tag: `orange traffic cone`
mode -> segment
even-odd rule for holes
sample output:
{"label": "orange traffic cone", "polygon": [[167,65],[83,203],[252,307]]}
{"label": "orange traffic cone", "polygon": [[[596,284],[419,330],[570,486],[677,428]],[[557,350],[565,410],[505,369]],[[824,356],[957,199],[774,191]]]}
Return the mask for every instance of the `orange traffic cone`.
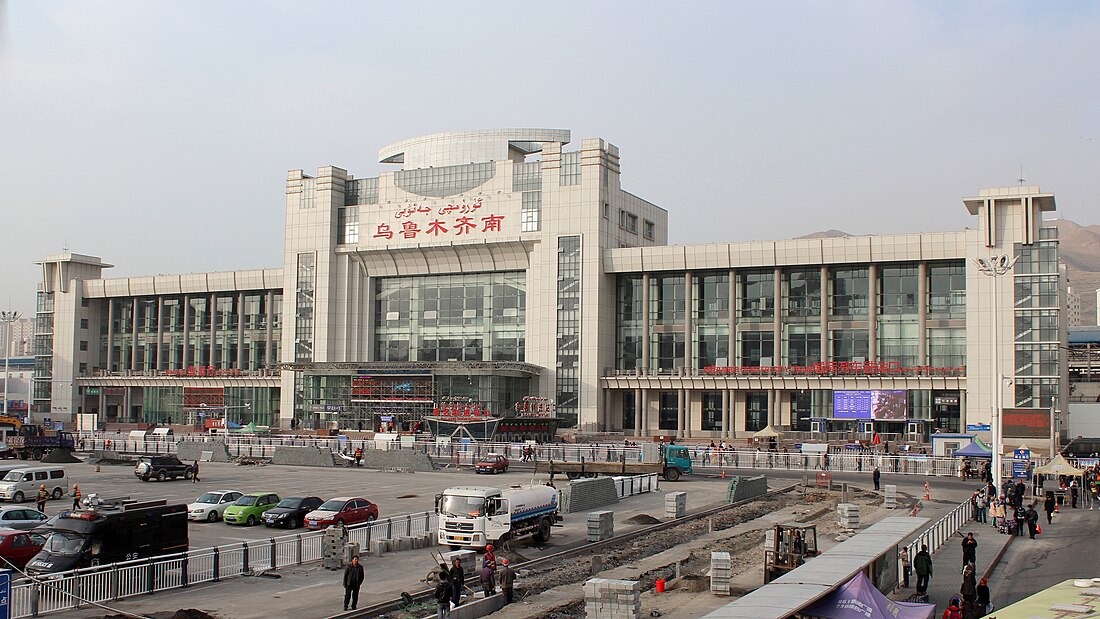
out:
{"label": "orange traffic cone", "polygon": [[930,493],[930,487],[928,482],[926,482],[925,485],[925,489],[924,500],[929,501],[931,500]]}
{"label": "orange traffic cone", "polygon": [[726,479],[726,473],[725,469],[722,469],[721,476],[722,479]]}

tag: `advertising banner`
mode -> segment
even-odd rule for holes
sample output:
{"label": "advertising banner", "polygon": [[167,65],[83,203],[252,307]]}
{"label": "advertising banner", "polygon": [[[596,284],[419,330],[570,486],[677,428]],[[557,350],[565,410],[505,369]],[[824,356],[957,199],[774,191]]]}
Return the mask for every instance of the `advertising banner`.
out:
{"label": "advertising banner", "polygon": [[1050,423],[1050,408],[1004,408],[1002,412],[1002,434],[1004,438],[1021,439],[1049,439],[1051,434]]}
{"label": "advertising banner", "polygon": [[833,417],[839,419],[859,419],[887,421],[904,421],[907,417],[907,390],[838,390],[833,392],[834,400],[834,406]]}

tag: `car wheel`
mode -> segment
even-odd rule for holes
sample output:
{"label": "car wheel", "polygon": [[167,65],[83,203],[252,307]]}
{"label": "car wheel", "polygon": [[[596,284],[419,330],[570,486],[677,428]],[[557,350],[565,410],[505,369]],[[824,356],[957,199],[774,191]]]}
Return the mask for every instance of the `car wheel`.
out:
{"label": "car wheel", "polygon": [[371,523],[375,521],[376,520],[376,516],[372,514],[370,516],[369,514],[366,520],[369,523]]}
{"label": "car wheel", "polygon": [[190,480],[193,476],[193,471],[189,468],[185,470],[184,474],[184,478]]}
{"label": "car wheel", "polygon": [[160,471],[157,475],[156,477],[158,482],[162,482],[166,480],[167,479],[167,475],[165,471]]}
{"label": "car wheel", "polygon": [[216,522],[218,519],[218,514],[216,511],[212,510],[213,511],[210,511],[207,517],[208,522]]}
{"label": "car wheel", "polygon": [[55,500],[58,500],[62,498],[63,494],[61,488],[55,488],[52,494],[52,498]]}
{"label": "car wheel", "polygon": [[246,524],[249,526],[254,526],[256,523],[256,519],[254,515],[249,515],[247,519]]}
{"label": "car wheel", "polygon": [[12,497],[12,501],[15,503],[22,503],[24,499],[24,494],[21,492],[16,492]]}
{"label": "car wheel", "polygon": [[293,529],[299,528],[302,524],[301,520],[293,517],[288,520],[288,528]]}

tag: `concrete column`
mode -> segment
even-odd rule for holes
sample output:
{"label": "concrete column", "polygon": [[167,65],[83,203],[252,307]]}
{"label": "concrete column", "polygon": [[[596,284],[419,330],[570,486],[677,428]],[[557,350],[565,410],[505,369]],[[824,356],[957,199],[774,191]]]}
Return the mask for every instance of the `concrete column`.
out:
{"label": "concrete column", "polygon": [[243,292],[239,292],[237,302],[238,319],[237,324],[237,352],[235,364],[236,369],[241,370],[248,369],[244,367],[244,344],[245,340],[244,335],[245,322],[244,317],[244,302],[245,296]]}
{"label": "concrete column", "polygon": [[634,436],[638,437],[642,436],[641,430],[642,426],[643,390],[639,388],[634,390],[635,405],[634,410]]}
{"label": "concrete column", "polygon": [[767,395],[768,393],[767,402],[767,408],[766,425],[775,425],[775,421],[778,415],[776,396],[775,390],[768,389]]}
{"label": "concrete column", "polygon": [[737,341],[736,334],[736,271],[732,269],[729,272],[729,308],[728,329],[729,333],[728,338],[728,353],[727,366],[733,366],[739,365],[737,361],[738,357],[736,345]]}
{"label": "concrete column", "polygon": [[683,437],[687,436],[686,421],[686,394],[684,389],[677,389],[677,422],[676,437]]}
{"label": "concrete column", "polygon": [[189,367],[191,361],[189,352],[190,344],[189,340],[190,332],[190,324],[191,314],[190,299],[188,295],[183,295],[182,300],[183,340],[183,345],[181,365],[181,369],[185,369]]}
{"label": "concrete column", "polygon": [[273,302],[274,294],[270,290],[266,292],[265,305],[266,320],[265,323],[265,352],[264,365],[268,366],[272,364],[274,343],[273,332],[273,322],[274,318],[273,307]]}
{"label": "concrete column", "polygon": [[693,367],[692,359],[693,355],[694,343],[692,334],[693,314],[694,305],[693,298],[692,273],[689,271],[685,273],[685,307],[684,334],[685,346],[683,364],[685,375],[691,375]]}
{"label": "concrete column", "polygon": [[820,327],[821,333],[820,340],[821,356],[820,361],[826,362],[830,359],[828,322],[828,318],[831,311],[831,304],[829,274],[829,269],[827,265],[820,266],[821,292],[821,306]]}
{"label": "concrete column", "polygon": [[878,289],[878,265],[870,264],[868,271],[868,340],[868,360],[873,361],[877,360],[877,341]]}
{"label": "concrete column", "polygon": [[[967,399],[967,393],[966,389],[960,389],[959,394],[960,426],[959,430],[965,432],[966,425],[968,421],[968,416],[966,403]],[[992,420],[990,420],[991,429],[992,427]]]}
{"label": "concrete column", "polygon": [[105,368],[109,373],[112,369],[113,346],[114,334],[114,329],[113,325],[114,317],[114,299],[108,297],[107,302],[107,344]]}
{"label": "concrete column", "polygon": [[157,322],[156,345],[156,355],[155,353],[156,363],[154,369],[159,371],[165,365],[162,354],[163,350],[163,343],[164,301],[163,297],[157,296]]}
{"label": "concrete column", "polygon": [[129,367],[132,371],[137,369],[138,330],[140,307],[139,298],[131,298],[131,318],[132,322],[131,329],[132,340]]}
{"label": "concrete column", "polygon": [[642,375],[647,375],[651,358],[650,345],[651,333],[650,288],[650,276],[647,272],[642,279],[642,314],[643,318],[642,349],[642,359],[639,367]]}
{"label": "concrete column", "polygon": [[105,422],[107,417],[106,404],[106,396],[103,387],[100,387],[100,390],[98,398],[98,402],[97,421],[101,421]]}
{"label": "concrete column", "polygon": [[746,417],[746,412],[745,391],[733,391],[731,395],[732,420],[730,436],[731,439],[736,438],[736,433],[745,427]]}
{"label": "concrete column", "polygon": [[597,427],[597,431],[612,431],[613,427],[611,421],[611,389],[603,389],[603,400],[602,415],[598,416],[603,418],[602,427]]}
{"label": "concrete column", "polygon": [[210,338],[209,347],[208,365],[214,365],[215,357],[217,314],[216,295],[211,294],[208,301],[208,314],[210,318],[210,325],[209,334]]}
{"label": "concrete column", "polygon": [[649,435],[649,410],[650,406],[648,389],[641,389],[641,406],[640,413],[641,421],[638,425],[637,437],[644,437]]}
{"label": "concrete column", "polygon": [[783,335],[781,316],[782,316],[782,269],[775,266],[773,276],[773,343],[772,366],[782,365]]}
{"label": "concrete column", "polygon": [[919,332],[918,339],[919,345],[918,360],[917,365],[928,365],[927,336],[927,326],[928,306],[927,302],[928,290],[928,263],[921,261],[918,266],[918,300]]}

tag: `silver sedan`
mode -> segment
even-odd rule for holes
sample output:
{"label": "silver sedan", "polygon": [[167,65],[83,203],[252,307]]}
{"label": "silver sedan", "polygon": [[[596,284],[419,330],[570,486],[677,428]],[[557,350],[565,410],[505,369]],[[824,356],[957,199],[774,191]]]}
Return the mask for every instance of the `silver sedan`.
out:
{"label": "silver sedan", "polygon": [[3,527],[20,530],[30,530],[44,524],[49,519],[47,515],[34,509],[12,506],[7,506],[0,509],[0,527]]}

